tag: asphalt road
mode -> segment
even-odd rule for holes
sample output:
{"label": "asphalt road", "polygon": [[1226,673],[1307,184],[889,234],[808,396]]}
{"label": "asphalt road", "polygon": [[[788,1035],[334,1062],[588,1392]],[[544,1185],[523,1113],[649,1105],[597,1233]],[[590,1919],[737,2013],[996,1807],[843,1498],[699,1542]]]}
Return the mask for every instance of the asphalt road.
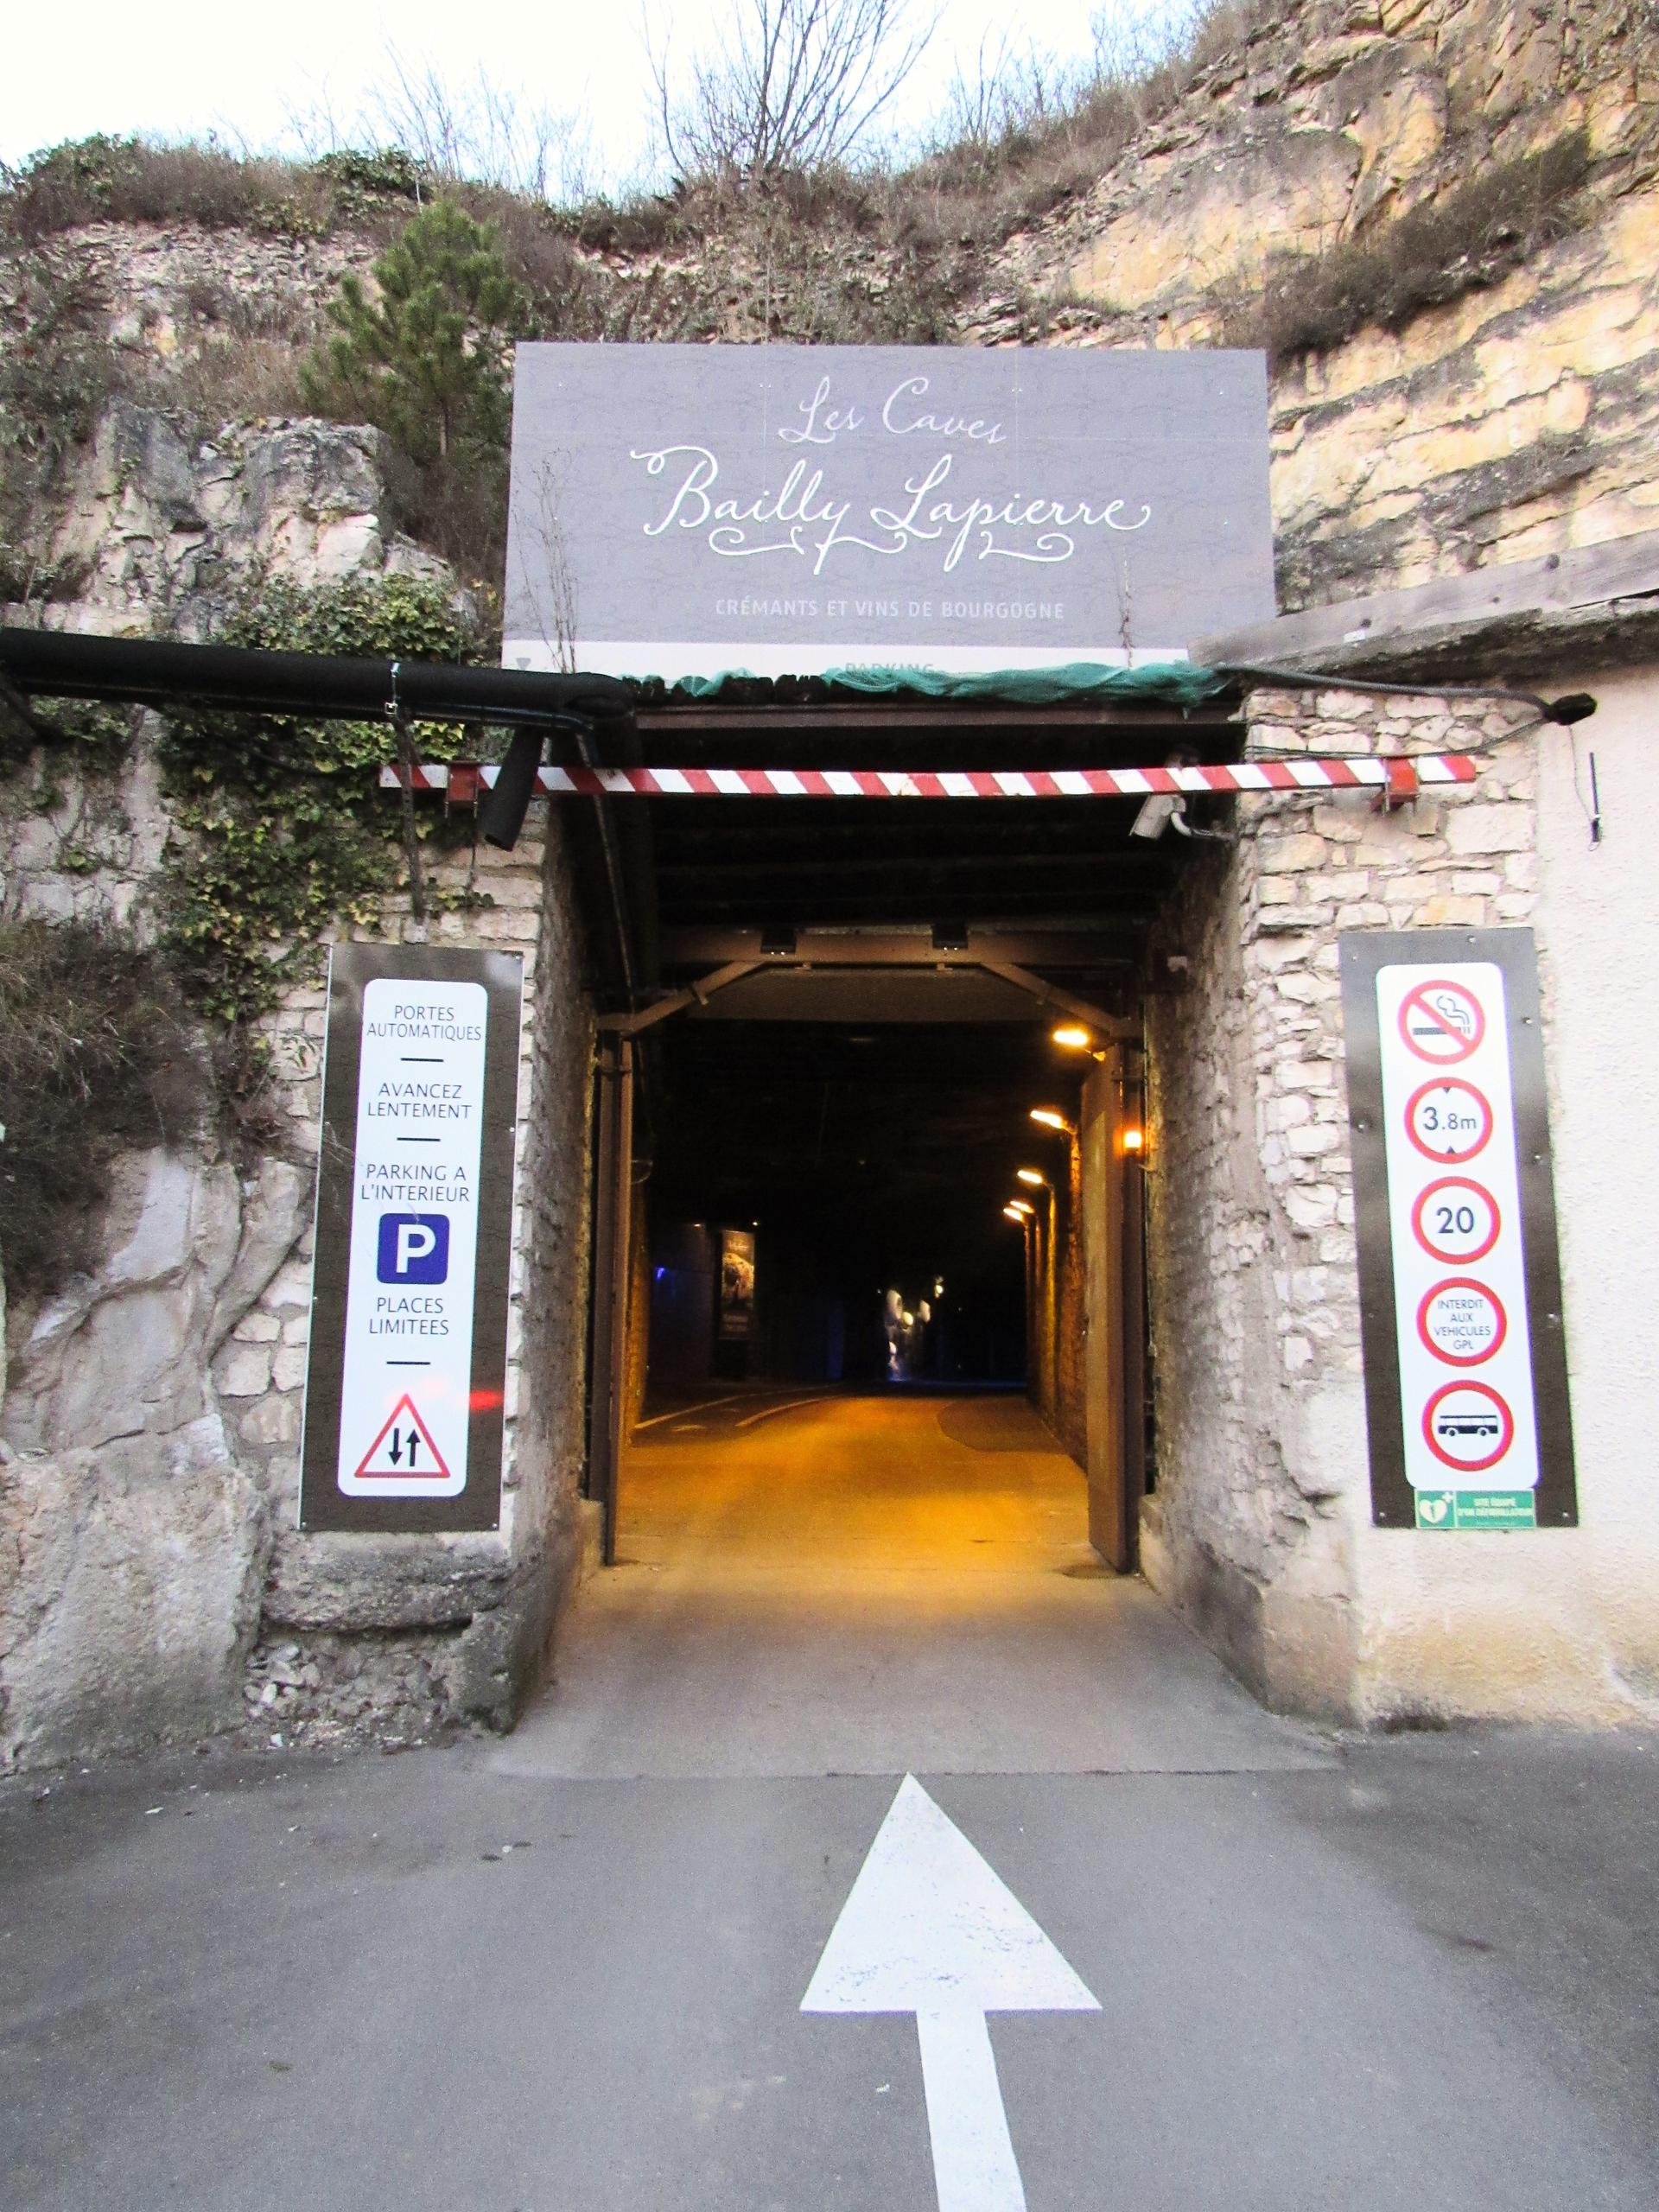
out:
{"label": "asphalt road", "polygon": [[[205,1755],[148,1769],[0,1784],[0,2200],[11,2208],[401,2212],[931,2212],[937,2203],[915,2019],[802,2014],[801,1999],[904,1770],[751,1772],[734,1732],[675,1750],[670,1722],[713,1710],[707,1683],[636,1729],[625,1775],[587,1722],[650,1700],[650,1669],[628,1667],[629,1624],[601,1592],[579,1624],[575,1675],[520,1739],[343,1759]],[[1009,1556],[995,1569],[940,1563],[947,1596],[934,1617],[964,1649],[963,1587],[982,1574],[987,1642],[1013,1662],[1046,1601],[1027,1618],[1004,1586],[1060,1580],[1099,1605],[1103,1692],[1149,1700],[1169,1741],[1160,1764],[1134,1730],[1115,1769],[922,1770],[925,1789],[1051,1938],[1103,2009],[995,2015],[990,2037],[1030,2211],[1217,2212],[1651,2207],[1659,2193],[1654,1738],[1485,1732],[1342,1744],[1267,1719],[1132,1587],[1070,1575],[1063,1481],[1034,1438],[968,1422],[966,1446],[1001,1471],[938,1452],[942,1520],[961,1540],[999,1530]],[[759,1712],[731,1654],[698,1621],[745,1591],[776,1652],[799,1571],[763,1536],[778,1502],[745,1510],[729,1440],[709,1435],[707,1511],[723,1525],[728,1574],[698,1590],[699,1465],[634,1468],[635,1622],[658,1658],[696,1657]],[[893,1582],[808,1614],[802,1643],[885,1633],[913,1598],[925,1520],[914,1472],[887,1472],[912,1538]],[[828,1497],[861,1457],[881,1480],[880,1430],[835,1413],[797,1459]],[[896,1706],[942,1741],[950,1687],[932,1678]],[[990,1717],[969,1745],[1052,1744],[1053,1726]],[[868,1510],[836,1569],[852,1591]],[[899,1420],[898,1458],[932,1447]],[[560,1695],[582,1705],[582,1725],[561,1731]],[[1091,1760],[1104,1738],[1082,1713],[1077,1732]]]}

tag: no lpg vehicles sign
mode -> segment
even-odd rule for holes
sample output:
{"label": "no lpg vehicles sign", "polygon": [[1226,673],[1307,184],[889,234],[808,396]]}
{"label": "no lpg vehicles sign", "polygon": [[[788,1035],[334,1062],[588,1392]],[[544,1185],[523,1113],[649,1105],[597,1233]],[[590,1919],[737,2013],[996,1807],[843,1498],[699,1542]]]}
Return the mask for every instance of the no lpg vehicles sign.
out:
{"label": "no lpg vehicles sign", "polygon": [[521,963],[518,956],[346,945],[333,961],[302,1514],[305,1528],[401,1529],[492,1528],[498,1522]]}
{"label": "no lpg vehicles sign", "polygon": [[1376,1522],[1433,1530],[1527,1528],[1576,1520],[1559,1276],[1538,1025],[1535,963],[1529,931],[1356,933],[1344,938],[1343,957],[1374,1500]]}

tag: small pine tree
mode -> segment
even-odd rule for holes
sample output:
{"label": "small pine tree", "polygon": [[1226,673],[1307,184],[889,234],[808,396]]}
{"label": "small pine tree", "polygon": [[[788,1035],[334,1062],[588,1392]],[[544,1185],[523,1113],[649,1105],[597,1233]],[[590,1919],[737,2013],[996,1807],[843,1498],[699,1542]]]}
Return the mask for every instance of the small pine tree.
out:
{"label": "small pine tree", "polygon": [[469,448],[499,454],[505,443],[510,411],[506,357],[512,334],[527,321],[526,303],[508,270],[496,235],[451,201],[438,200],[416,215],[373,265],[379,299],[371,302],[359,276],[346,274],[327,313],[337,331],[302,372],[308,404],[336,413],[342,399],[394,437],[415,461],[448,461]]}

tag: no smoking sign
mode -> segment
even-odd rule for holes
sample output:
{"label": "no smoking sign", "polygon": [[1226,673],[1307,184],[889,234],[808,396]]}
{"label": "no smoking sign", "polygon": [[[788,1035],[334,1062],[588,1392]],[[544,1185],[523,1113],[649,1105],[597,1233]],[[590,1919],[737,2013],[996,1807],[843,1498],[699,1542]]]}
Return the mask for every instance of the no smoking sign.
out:
{"label": "no smoking sign", "polygon": [[1466,985],[1435,979],[1415,985],[1403,998],[1399,1014],[1400,1033],[1406,1045],[1419,1058],[1438,1065],[1455,1065],[1471,1058],[1484,1039],[1487,1018],[1478,998]]}

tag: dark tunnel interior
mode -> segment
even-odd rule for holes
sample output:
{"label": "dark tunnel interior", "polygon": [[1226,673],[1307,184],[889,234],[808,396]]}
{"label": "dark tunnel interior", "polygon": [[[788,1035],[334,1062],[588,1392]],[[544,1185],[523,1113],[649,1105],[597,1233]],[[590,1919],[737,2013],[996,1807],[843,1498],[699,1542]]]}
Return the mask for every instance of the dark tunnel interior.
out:
{"label": "dark tunnel interior", "polygon": [[[1053,1044],[1046,1020],[1027,1018],[974,1022],[683,1020],[659,1031],[639,1133],[651,1273],[651,1379],[653,1389],[686,1387],[711,1375],[800,1381],[1020,1382],[1027,1368],[1024,1232],[1002,1210],[1016,1195],[1041,1205],[1046,1192],[1015,1180],[1021,1166],[1063,1179],[1066,1141],[1029,1120],[1031,1107],[1050,1103],[1073,1116],[1080,1080],[1079,1056]],[[899,1294],[898,1328],[886,1325],[887,1293]],[[743,1298],[747,1259],[753,1259],[752,1301]]]}

